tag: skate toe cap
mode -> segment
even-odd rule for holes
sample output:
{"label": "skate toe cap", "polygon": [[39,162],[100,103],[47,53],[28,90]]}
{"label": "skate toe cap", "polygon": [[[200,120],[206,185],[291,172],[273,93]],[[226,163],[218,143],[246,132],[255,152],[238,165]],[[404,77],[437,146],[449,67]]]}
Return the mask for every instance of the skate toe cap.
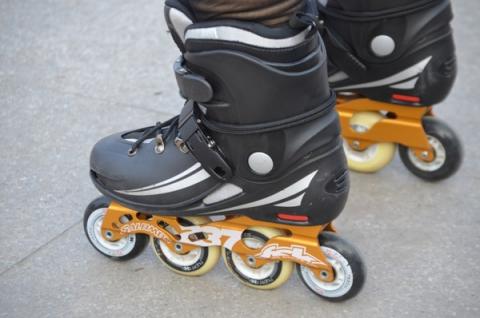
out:
{"label": "skate toe cap", "polygon": [[175,205],[179,203],[208,192],[217,185],[218,181],[210,176],[190,153],[186,154],[178,150],[173,142],[166,143],[164,151],[160,154],[154,151],[154,141],[147,139],[136,151],[134,155],[129,155],[129,151],[135,140],[125,138],[128,134],[118,133],[100,140],[92,149],[90,160],[91,175],[95,184],[101,192],[115,194],[116,199],[121,201],[123,198],[143,204],[164,206]]}

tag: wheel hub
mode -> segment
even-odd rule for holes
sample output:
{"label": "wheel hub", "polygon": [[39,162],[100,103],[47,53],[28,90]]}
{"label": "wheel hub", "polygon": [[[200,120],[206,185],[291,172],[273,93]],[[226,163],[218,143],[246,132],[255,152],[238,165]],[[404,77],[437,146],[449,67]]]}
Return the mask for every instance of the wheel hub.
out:
{"label": "wheel hub", "polygon": [[[275,270],[275,262],[270,262],[258,267],[256,265],[256,259],[252,256],[247,256],[246,261],[238,254],[232,251],[232,260],[234,265],[237,269],[242,275],[251,279],[260,280],[264,279],[272,275]],[[243,241],[246,246],[252,249],[258,249],[262,248],[265,242],[259,238],[250,237],[252,238],[244,238]]]}
{"label": "wheel hub", "polygon": [[[410,160],[414,166],[423,171],[429,172],[438,170],[442,167],[446,160],[446,152],[445,148],[439,140],[435,137],[431,136],[426,136],[432,149],[430,152],[424,151],[419,154],[415,151],[409,148],[408,155]],[[429,158],[431,154],[431,159]]]}
{"label": "wheel hub", "polygon": [[108,230],[102,233],[102,226],[104,218],[106,212],[106,208],[102,208],[93,212],[90,216],[87,222],[87,226],[88,234],[90,238],[92,243],[102,252],[108,255],[113,256],[120,257],[127,254],[134,248],[136,240],[135,238],[135,234],[131,234],[120,239],[116,240],[112,240],[114,236],[112,232]]}
{"label": "wheel hub", "polygon": [[319,276],[315,275],[315,273],[307,267],[303,266],[300,267],[305,283],[316,292],[327,297],[340,297],[350,290],[353,281],[351,278],[353,275],[352,270],[346,259],[338,252],[331,248],[322,246],[321,247],[333,269],[334,273],[334,278],[332,281],[328,282],[322,279],[326,273],[328,275],[325,271],[321,271]]}
{"label": "wheel hub", "polygon": [[169,261],[180,267],[186,267],[191,266],[198,262],[202,256],[202,252],[201,248],[197,248],[193,249],[189,252],[185,253],[181,253],[182,249],[182,244],[177,243],[174,247],[175,251],[172,251],[161,239],[156,239],[160,246],[162,252]]}

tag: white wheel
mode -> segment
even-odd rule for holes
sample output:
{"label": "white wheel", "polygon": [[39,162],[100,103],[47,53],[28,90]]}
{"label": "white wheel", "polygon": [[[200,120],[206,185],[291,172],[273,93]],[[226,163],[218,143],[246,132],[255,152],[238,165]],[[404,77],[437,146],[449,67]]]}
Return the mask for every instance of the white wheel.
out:
{"label": "white wheel", "polygon": [[360,291],[363,286],[366,276],[362,259],[354,247],[334,233],[325,232],[320,235],[321,248],[328,261],[332,266],[335,274],[333,282],[326,282],[319,279],[308,267],[297,264],[297,270],[301,279],[308,288],[320,297],[325,298],[331,301],[338,301],[345,300],[354,296]]}
{"label": "white wheel", "polygon": [[445,123],[437,118],[427,116],[422,119],[423,127],[430,145],[433,151],[433,161],[422,160],[422,158],[415,155],[414,151],[406,146],[400,144],[399,151],[400,157],[407,168],[415,175],[428,181],[436,181],[447,178],[456,172],[459,168],[461,164],[463,155],[462,146],[461,142],[455,132]]}
{"label": "white wheel", "polygon": [[[362,151],[356,150],[351,147],[347,141],[344,141],[344,150],[347,158],[349,169],[360,172],[367,172],[369,173],[378,171],[388,164],[393,159],[395,152],[397,146],[393,143],[378,143],[370,146]],[[381,114],[374,112],[360,112],[362,113],[357,113],[351,118],[350,123],[353,130],[360,134],[365,132],[372,128],[375,124],[383,118]]]}
{"label": "white wheel", "polygon": [[347,260],[339,253],[333,249],[326,247],[321,247],[322,251],[326,255],[329,262],[332,265],[335,272],[335,279],[331,282],[326,282],[319,280],[309,268],[304,266],[300,266],[301,274],[306,284],[317,293],[328,298],[334,298],[343,296],[351,289],[353,282],[353,272]]}
{"label": "white wheel", "polygon": [[[243,283],[248,286],[259,289],[273,289],[279,287],[287,281],[293,270],[293,263],[288,261],[274,261],[267,263],[260,267],[256,268],[248,264],[236,253],[224,248],[222,251],[223,258],[228,269],[233,275]],[[254,249],[262,248],[269,239],[275,236],[283,235],[283,233],[274,229],[259,227],[254,227],[245,231],[242,235],[242,240],[247,247]]]}
{"label": "white wheel", "polygon": [[[101,232],[101,227],[110,201],[104,197],[100,197],[92,202],[87,208],[84,217],[84,229],[88,239],[95,249],[106,256],[118,259],[129,259],[139,254],[143,249],[147,241],[147,237],[140,234],[131,234],[116,241],[110,241],[104,238]],[[128,223],[128,219],[124,221]]]}
{"label": "white wheel", "polygon": [[439,170],[444,164],[446,160],[446,151],[444,147],[440,141],[436,138],[432,136],[427,136],[429,143],[432,147],[435,154],[433,161],[429,162],[423,160],[418,157],[412,149],[408,148],[408,157],[412,164],[419,170],[427,172],[431,172]]}
{"label": "white wheel", "polygon": [[[198,247],[186,253],[180,253],[182,245],[178,242],[174,247],[179,251],[173,251],[161,240],[153,237],[151,241],[154,252],[162,263],[167,266],[171,270],[182,275],[193,276],[200,276],[210,271],[217,264],[220,254],[220,247],[216,246],[204,247]],[[199,217],[187,217],[181,220],[186,225],[198,225],[207,223],[210,219]],[[172,227],[168,226],[164,229],[175,235],[176,233]]]}

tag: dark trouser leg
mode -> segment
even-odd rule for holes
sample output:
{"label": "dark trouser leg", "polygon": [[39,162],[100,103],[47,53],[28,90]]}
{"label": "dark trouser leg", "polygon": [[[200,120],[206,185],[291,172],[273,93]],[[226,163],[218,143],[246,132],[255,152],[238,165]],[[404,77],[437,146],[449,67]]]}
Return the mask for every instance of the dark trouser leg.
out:
{"label": "dark trouser leg", "polygon": [[288,21],[290,16],[296,11],[302,8],[304,4],[304,0],[189,0],[190,5],[193,9],[198,20],[199,21],[211,20],[228,19],[245,20],[262,23],[269,26],[279,25]]}

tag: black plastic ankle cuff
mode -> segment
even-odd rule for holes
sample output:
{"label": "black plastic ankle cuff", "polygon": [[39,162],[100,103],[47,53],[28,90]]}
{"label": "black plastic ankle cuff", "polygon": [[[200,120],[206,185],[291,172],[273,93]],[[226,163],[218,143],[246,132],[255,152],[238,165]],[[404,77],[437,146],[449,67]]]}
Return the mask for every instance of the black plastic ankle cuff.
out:
{"label": "black plastic ankle cuff", "polygon": [[209,120],[200,112],[201,123],[211,130],[219,133],[239,135],[245,135],[269,132],[280,130],[303,124],[318,118],[324,115],[330,111],[335,107],[336,95],[332,90],[329,98],[319,106],[311,110],[301,114],[281,120],[258,124],[243,125],[227,124]]}
{"label": "black plastic ankle cuff", "polygon": [[[413,4],[410,4],[395,8],[376,11],[364,12],[366,11],[352,11],[336,9],[336,8],[327,7],[320,5],[319,8],[320,16],[327,16],[342,20],[357,22],[370,22],[374,20],[379,20],[397,17],[406,15],[436,6],[442,3],[437,0],[425,0],[421,1],[418,1]],[[444,0],[443,4],[448,6],[449,0]]]}

